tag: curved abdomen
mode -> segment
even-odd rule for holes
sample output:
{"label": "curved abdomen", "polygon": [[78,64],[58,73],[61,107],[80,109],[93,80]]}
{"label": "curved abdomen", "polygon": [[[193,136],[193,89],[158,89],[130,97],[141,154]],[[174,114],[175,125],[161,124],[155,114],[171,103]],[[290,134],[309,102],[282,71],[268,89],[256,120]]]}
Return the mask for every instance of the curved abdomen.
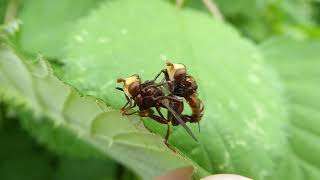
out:
{"label": "curved abdomen", "polygon": [[187,97],[185,97],[185,98],[189,105],[192,111],[192,113],[190,121],[193,122],[199,122],[203,116],[204,112],[204,106],[201,100],[199,99],[197,94],[195,93]]}

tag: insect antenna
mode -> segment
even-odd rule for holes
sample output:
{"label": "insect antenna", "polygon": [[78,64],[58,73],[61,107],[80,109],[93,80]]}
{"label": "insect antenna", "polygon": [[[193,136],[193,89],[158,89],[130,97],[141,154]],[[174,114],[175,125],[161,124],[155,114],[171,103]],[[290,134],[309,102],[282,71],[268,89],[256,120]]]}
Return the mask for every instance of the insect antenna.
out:
{"label": "insect antenna", "polygon": [[168,66],[173,66],[173,64],[171,62],[167,61],[166,64]]}
{"label": "insect antenna", "polygon": [[179,123],[180,124],[181,124],[190,136],[197,142],[199,142],[188,126],[186,124],[181,118],[169,105],[168,100],[163,100],[162,103],[173,115]]}
{"label": "insect antenna", "polygon": [[117,83],[121,83],[121,82],[125,83],[125,79],[119,78],[117,79]]}

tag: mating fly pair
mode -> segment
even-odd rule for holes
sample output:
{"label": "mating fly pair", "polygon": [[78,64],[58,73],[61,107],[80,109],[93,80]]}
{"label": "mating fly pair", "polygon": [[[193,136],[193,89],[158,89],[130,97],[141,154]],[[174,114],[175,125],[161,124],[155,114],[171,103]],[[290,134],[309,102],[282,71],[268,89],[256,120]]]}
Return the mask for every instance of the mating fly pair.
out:
{"label": "mating fly pair", "polygon": [[[116,82],[123,83],[123,88],[117,87],[116,89],[123,91],[127,100],[127,102],[121,109],[122,114],[127,115],[137,114],[142,117],[148,117],[162,124],[167,124],[167,130],[164,143],[169,147],[168,141],[170,134],[170,128],[169,121],[173,126],[182,125],[194,140],[197,141],[196,137],[193,134],[186,124],[186,122],[199,123],[203,115],[204,109],[202,102],[198,97],[197,92],[197,83],[191,76],[187,74],[185,66],[182,64],[177,64],[167,63],[167,67],[159,72],[153,80],[149,81],[141,82],[140,77],[136,74],[124,79],[119,78]],[[188,103],[192,111],[192,115],[186,115],[182,114],[184,107],[182,98],[184,98]],[[156,80],[163,72],[164,76],[164,81],[157,83]],[[161,113],[161,108],[167,109],[167,118]],[[164,93],[164,88],[168,88],[169,94]],[[138,106],[138,110],[134,111],[129,111],[135,107]],[[156,115],[153,109],[157,111],[158,115]]]}

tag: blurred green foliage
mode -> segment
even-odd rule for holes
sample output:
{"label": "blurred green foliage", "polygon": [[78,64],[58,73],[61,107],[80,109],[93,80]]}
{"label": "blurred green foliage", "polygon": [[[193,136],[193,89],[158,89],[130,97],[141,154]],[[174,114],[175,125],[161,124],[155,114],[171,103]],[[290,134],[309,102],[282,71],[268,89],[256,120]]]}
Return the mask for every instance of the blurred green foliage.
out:
{"label": "blurred green foliage", "polygon": [[[8,180],[25,179],[124,179],[148,179],[174,168],[193,165],[195,180],[208,174],[223,173],[234,173],[259,179],[305,179],[316,180],[320,175],[319,143],[320,131],[320,85],[320,0],[214,0],[224,19],[220,21],[214,18],[201,0],[186,0],[182,8],[176,8],[174,0],[138,1],[120,0],[76,0],[0,0],[0,179]],[[170,142],[180,153],[174,154],[162,144],[161,136],[152,134],[133,118],[123,118],[116,112],[124,101],[123,96],[114,90],[116,77],[125,77],[137,72],[145,79],[152,78],[163,66],[165,58],[185,63],[192,74],[199,82],[199,92],[205,103],[205,116],[202,122],[202,132],[196,134],[201,144],[195,144],[180,127],[174,128]],[[147,120],[144,125],[157,134],[164,135],[165,127]],[[195,133],[196,126],[189,125]]]}
{"label": "blurred green foliage", "polygon": [[2,0],[0,3],[0,23],[3,23],[5,15],[7,4],[8,0]]}
{"label": "blurred green foliage", "polygon": [[28,133],[24,131],[18,123],[17,117],[13,108],[9,111],[3,103],[1,106],[1,110],[5,110],[6,113],[2,112],[1,116],[5,117],[1,127],[0,134],[0,180],[19,180],[24,179],[29,180],[58,179],[56,180],[73,179],[85,180],[94,179],[101,179],[108,180],[121,179],[121,175],[118,175],[118,171],[121,172],[123,167],[113,161],[109,160],[78,158],[72,158],[63,156],[58,156],[54,153],[45,149],[44,146],[39,145]]}
{"label": "blurred green foliage", "polygon": [[6,117],[6,120],[3,122],[2,127],[0,134],[0,142],[1,146],[0,153],[0,178],[4,180],[35,179],[33,180],[49,179],[53,176],[53,168],[51,164],[54,159],[54,155],[51,154],[35,143],[27,133],[22,130],[18,125],[16,119]]}
{"label": "blurred green foliage", "polygon": [[[320,37],[320,30],[318,26],[319,20],[319,6],[320,2],[316,0],[242,0],[238,1],[226,0],[215,0],[222,13],[229,22],[235,26],[246,36],[255,41],[260,42],[273,36],[288,35],[295,38]],[[194,7],[203,11],[208,11],[201,1],[186,0],[186,4],[190,3],[190,7]]]}
{"label": "blurred green foliage", "polygon": [[60,180],[76,179],[83,180],[96,179],[111,180],[120,179],[124,180],[129,179],[135,179],[136,177],[133,173],[122,166],[113,161],[108,159],[86,158],[85,157],[79,158],[62,155],[58,155],[52,151],[48,151],[44,146],[40,145],[19,125],[16,112],[14,109],[10,109],[3,104],[1,104],[1,116],[3,121],[1,121],[0,136],[0,179],[3,180],[22,180],[20,179],[33,180],[53,179]]}

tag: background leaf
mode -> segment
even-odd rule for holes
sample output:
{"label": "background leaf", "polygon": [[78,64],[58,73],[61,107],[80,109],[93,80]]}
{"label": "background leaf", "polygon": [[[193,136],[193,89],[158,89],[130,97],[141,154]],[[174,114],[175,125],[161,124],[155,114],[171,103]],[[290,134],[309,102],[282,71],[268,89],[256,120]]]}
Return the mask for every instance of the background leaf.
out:
{"label": "background leaf", "polygon": [[[57,58],[63,55],[65,40],[67,38],[73,24],[76,20],[87,14],[103,0],[78,0],[75,4],[75,1],[65,0],[49,1],[51,0],[28,0],[23,3],[22,9],[19,14],[19,18],[22,20],[23,24],[21,31],[21,46],[25,51],[34,55],[41,53],[49,57],[53,58]],[[34,14],[38,14],[35,16]]]}
{"label": "background leaf", "polygon": [[319,51],[320,47],[320,41],[311,40],[303,41],[297,41],[286,37],[272,39],[264,43],[260,47],[261,50],[272,65],[278,70],[285,85],[288,96],[288,100],[290,107],[290,119],[291,125],[289,129],[289,138],[290,152],[287,157],[279,174],[282,178],[278,179],[290,178],[288,179],[318,179],[320,175],[320,159],[318,155],[320,151],[319,141],[320,135],[320,112],[320,55]]}
{"label": "background leaf", "polygon": [[[172,144],[210,173],[236,173],[259,179],[268,179],[275,167],[274,161],[282,157],[286,147],[286,137],[283,129],[286,123],[285,106],[282,99],[281,88],[275,74],[266,66],[254,45],[239,36],[233,28],[221,22],[215,21],[208,15],[189,9],[179,10],[169,3],[162,1],[154,1],[146,3],[142,0],[132,1],[118,0],[120,1],[106,2],[104,6],[82,20],[75,26],[73,35],[69,41],[63,79],[84,93],[103,98],[109,105],[115,108],[121,107],[125,100],[122,94],[114,89],[117,85],[115,79],[120,77],[125,78],[137,72],[144,80],[150,79],[163,68],[166,60],[185,63],[189,71],[199,82],[200,96],[203,100],[205,105],[205,115],[201,123],[202,131],[196,135],[200,140],[200,144],[196,144],[185,132],[181,127],[174,128],[170,142]],[[164,134],[165,127],[146,119],[146,125],[154,131]],[[193,132],[197,132],[197,125],[190,124]],[[125,16],[118,12],[125,12]]]}
{"label": "background leaf", "polygon": [[[2,115],[5,117],[0,132],[0,146],[1,144],[0,153],[0,178],[3,180],[19,180],[24,179],[28,180],[59,179],[59,180],[70,179],[78,179],[82,180],[97,179],[104,179],[109,180],[114,179],[121,180],[125,180],[126,177],[119,173],[126,170],[115,162],[108,159],[97,159],[93,158],[89,159],[76,158],[72,158],[64,156],[59,156],[49,151],[43,146],[36,143],[35,140],[20,127],[17,117],[14,111],[7,106],[1,106],[2,110],[7,111]],[[135,177],[131,172],[131,179]]]}
{"label": "background leaf", "polygon": [[[243,0],[239,1],[227,0],[215,0],[217,5],[225,19],[233,25],[247,37],[256,41],[260,42],[273,36],[280,35],[288,35],[295,38],[316,37],[320,37],[319,29],[317,26],[317,19],[316,14],[320,11],[315,7],[319,6],[319,3],[312,0]],[[204,6],[202,1],[190,0],[185,3],[188,6],[196,8],[208,13],[208,9]]]}
{"label": "background leaf", "polygon": [[7,0],[3,0],[0,4],[0,23],[2,24],[4,20],[5,16],[6,9],[8,1]]}
{"label": "background leaf", "polygon": [[31,137],[27,133],[22,131],[18,125],[16,119],[8,118],[3,122],[0,132],[0,179],[5,180],[20,180],[18,179],[34,180],[51,179],[53,176],[53,168],[50,163],[53,158],[50,154],[42,150],[42,148],[37,145],[35,145]]}
{"label": "background leaf", "polygon": [[112,180],[116,180],[117,178],[117,168],[118,168],[116,163],[111,161],[107,161],[91,159],[84,159],[86,160],[80,159],[65,158],[63,159],[62,159],[59,165],[55,178],[59,180],[68,180],[73,179],[84,180],[95,179]]}

